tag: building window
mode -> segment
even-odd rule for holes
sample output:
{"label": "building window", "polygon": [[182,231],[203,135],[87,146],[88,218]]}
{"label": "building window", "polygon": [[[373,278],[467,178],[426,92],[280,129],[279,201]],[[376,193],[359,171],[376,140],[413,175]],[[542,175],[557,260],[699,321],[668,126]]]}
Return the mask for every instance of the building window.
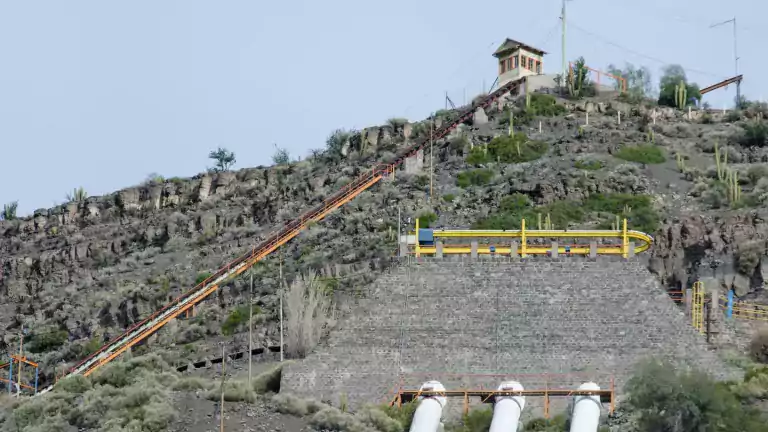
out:
{"label": "building window", "polygon": [[514,56],[513,58],[512,56],[513,65],[513,69],[518,68],[519,59],[518,56]]}
{"label": "building window", "polygon": [[510,59],[507,59],[507,70],[511,70],[515,67],[513,67],[513,63],[512,58],[508,58]]}
{"label": "building window", "polygon": [[500,60],[500,74],[503,74],[505,71],[505,63],[503,59],[501,62]]}
{"label": "building window", "polygon": [[525,68],[527,64],[527,57],[522,55],[521,56],[521,61],[520,59],[521,65],[524,69]]}
{"label": "building window", "polygon": [[532,71],[534,70],[534,60],[533,58],[529,58],[528,61],[528,69]]}
{"label": "building window", "polygon": [[536,72],[537,74],[541,74],[541,61],[537,61],[536,64]]}

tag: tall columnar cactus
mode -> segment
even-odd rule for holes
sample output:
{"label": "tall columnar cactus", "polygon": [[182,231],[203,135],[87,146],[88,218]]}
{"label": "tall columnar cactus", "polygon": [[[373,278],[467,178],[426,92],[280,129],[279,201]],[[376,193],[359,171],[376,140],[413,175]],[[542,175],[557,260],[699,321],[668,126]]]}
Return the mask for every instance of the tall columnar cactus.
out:
{"label": "tall columnar cactus", "polygon": [[687,88],[685,82],[682,79],[675,89],[675,96],[676,104],[679,109],[683,109],[687,104]]}
{"label": "tall columnar cactus", "polygon": [[554,227],[551,221],[551,217],[549,213],[546,216],[542,225],[542,214],[538,212],[537,216],[538,222],[538,229],[540,230],[544,229],[545,230],[550,230],[554,229]]}
{"label": "tall columnar cactus", "polygon": [[682,154],[678,153],[676,155],[676,161],[678,170],[682,173],[686,172],[685,171],[685,160]]}
{"label": "tall columnar cactus", "polygon": [[727,190],[727,195],[730,202],[733,205],[737,204],[741,198],[741,189],[738,178],[738,171],[728,169],[726,178]]}
{"label": "tall columnar cactus", "polygon": [[715,142],[714,146],[716,166],[717,170],[717,176],[719,181],[724,181],[725,179],[727,160],[727,150],[724,154],[722,158],[721,155],[718,144],[719,143]]}
{"label": "tall columnar cactus", "polygon": [[583,67],[578,67],[574,68],[578,70],[575,77],[573,69],[570,72],[569,77],[570,79],[568,83],[569,94],[573,97],[580,97],[582,89],[582,84],[584,77],[584,71]]}

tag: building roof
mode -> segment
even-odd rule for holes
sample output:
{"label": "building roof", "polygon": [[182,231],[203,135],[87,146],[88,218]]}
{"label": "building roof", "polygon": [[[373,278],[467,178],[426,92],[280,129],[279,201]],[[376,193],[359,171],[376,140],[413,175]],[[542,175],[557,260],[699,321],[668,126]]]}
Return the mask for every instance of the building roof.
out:
{"label": "building roof", "polygon": [[520,48],[524,49],[531,52],[535,54],[541,55],[548,54],[542,50],[512,39],[507,38],[499,47],[494,53],[493,56],[499,57],[502,53]]}

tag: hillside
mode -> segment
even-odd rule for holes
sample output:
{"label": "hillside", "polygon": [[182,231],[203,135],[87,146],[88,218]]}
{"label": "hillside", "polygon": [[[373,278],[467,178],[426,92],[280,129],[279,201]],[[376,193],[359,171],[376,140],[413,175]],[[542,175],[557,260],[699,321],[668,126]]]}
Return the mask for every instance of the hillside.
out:
{"label": "hillside", "polygon": [[[526,110],[522,101],[515,102],[515,135],[508,139],[509,112],[499,105],[479,113],[434,149],[434,198],[429,200],[429,176],[398,172],[394,180],[382,182],[284,246],[282,271],[289,281],[306,272],[317,272],[332,291],[342,315],[352,306],[353,300],[388,264],[395,250],[398,208],[404,220],[421,215],[435,226],[512,227],[523,216],[550,214],[556,227],[609,225],[616,215],[628,216],[631,228],[651,232],[656,240],[647,264],[665,286],[676,289],[690,281],[713,275],[710,262],[719,264],[717,276],[745,298],[760,298],[768,264],[763,256],[768,229],[764,221],[768,196],[768,151],[764,129],[754,118],[766,108],[758,106],[736,113],[694,112],[693,120],[672,108],[656,108],[656,123],[651,120],[652,107],[608,98],[558,102],[563,109],[552,109],[548,95],[537,95]],[[428,122],[408,123],[394,118],[389,124],[352,133],[335,133],[329,140],[329,149],[300,162],[199,175],[188,179],[157,179],[101,197],[90,197],[51,209],[42,209],[26,219],[0,221],[0,351],[15,351],[21,324],[29,331],[24,347],[43,365],[42,382],[50,382],[56,368],[80,359],[224,263],[249,249],[275,227],[288,221],[377,162],[387,160],[408,141],[429,133]],[[150,349],[162,347],[180,364],[210,356],[224,344],[231,350],[247,346],[243,309],[248,293],[248,277],[235,279],[197,309],[195,318],[174,321],[149,341]],[[258,308],[257,344],[278,345],[277,320],[278,253],[254,268]],[[727,169],[738,170],[739,201],[729,188]],[[719,174],[714,159],[715,145],[727,158]],[[456,113],[438,112],[437,123]],[[620,125],[615,112],[622,111]]]}

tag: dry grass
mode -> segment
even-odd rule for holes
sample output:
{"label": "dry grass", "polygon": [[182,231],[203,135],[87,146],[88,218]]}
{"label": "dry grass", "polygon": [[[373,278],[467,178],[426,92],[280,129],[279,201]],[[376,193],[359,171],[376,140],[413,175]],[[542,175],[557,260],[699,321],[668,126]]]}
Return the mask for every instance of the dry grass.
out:
{"label": "dry grass", "polygon": [[304,358],[317,345],[324,333],[334,325],[333,314],[334,308],[330,296],[325,293],[322,286],[314,275],[310,275],[303,278],[297,278],[290,286],[285,294],[285,320],[286,354],[292,357]]}

